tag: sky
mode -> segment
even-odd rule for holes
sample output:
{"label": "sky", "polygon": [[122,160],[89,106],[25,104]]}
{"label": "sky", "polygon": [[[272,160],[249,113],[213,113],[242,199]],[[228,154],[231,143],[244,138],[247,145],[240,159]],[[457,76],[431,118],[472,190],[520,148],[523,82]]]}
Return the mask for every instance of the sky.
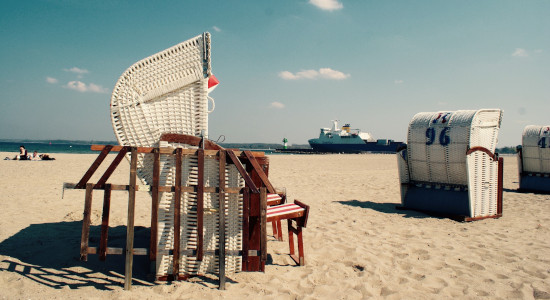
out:
{"label": "sky", "polygon": [[318,137],[320,127],[330,127],[333,118],[370,133],[376,138],[406,141],[408,123],[416,113],[467,109],[500,108],[504,111],[498,147],[521,145],[521,134],[526,125],[549,125],[550,119],[550,1],[467,0],[463,1],[345,0],[212,1],[155,1],[5,0],[0,4],[0,139],[27,139],[116,140],[111,124],[109,106],[112,89],[121,74],[135,62],[207,31],[212,35],[212,70],[221,83],[211,94],[215,101],[215,109],[209,116],[209,138],[216,141],[222,136],[230,143],[280,143],[286,137],[290,144],[306,144],[308,139]]}

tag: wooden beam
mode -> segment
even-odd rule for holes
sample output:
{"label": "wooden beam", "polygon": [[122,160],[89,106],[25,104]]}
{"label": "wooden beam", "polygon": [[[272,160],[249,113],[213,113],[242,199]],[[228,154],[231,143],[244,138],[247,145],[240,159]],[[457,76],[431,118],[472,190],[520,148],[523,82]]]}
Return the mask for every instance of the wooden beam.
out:
{"label": "wooden beam", "polygon": [[159,188],[160,166],[160,153],[157,147],[154,152],[153,171],[152,199],[151,210],[151,222],[150,245],[150,253],[149,257],[150,261],[156,261],[157,253],[158,226],[158,219],[159,197]]}
{"label": "wooden beam", "polygon": [[100,237],[99,256],[99,260],[105,261],[107,252],[108,233],[109,229],[110,202],[111,200],[111,184],[105,184],[103,205],[102,218],[101,233]]}
{"label": "wooden beam", "polygon": [[182,149],[177,147],[176,152],[176,169],[175,184],[174,207],[174,227],[173,264],[173,276],[177,277],[179,274],[180,248],[180,240],[181,216],[180,218],[181,210],[181,188],[182,174],[181,176],[182,168]]}
{"label": "wooden beam", "polygon": [[251,164],[253,168],[258,174],[258,175],[263,183],[267,188],[267,190],[271,193],[275,194],[276,192],[274,188],[268,178],[259,164],[251,152],[252,151],[244,151],[244,154]]}
{"label": "wooden beam", "polygon": [[204,180],[205,164],[204,149],[198,149],[198,166],[197,205],[197,261],[203,261],[204,234],[203,230],[204,226],[203,222],[204,218]]}
{"label": "wooden beam", "polygon": [[218,194],[219,216],[219,258],[218,256],[219,264],[219,290],[225,290],[225,284],[226,280],[225,273],[225,263],[226,259],[225,242],[225,189],[226,181],[225,183],[226,169],[226,156],[224,151],[220,151],[218,159],[219,159],[219,190]]}
{"label": "wooden beam", "polygon": [[160,140],[170,142],[177,143],[181,143],[193,146],[200,146],[201,141],[205,142],[204,143],[204,149],[209,150],[224,150],[224,148],[213,142],[207,139],[204,139],[200,137],[189,135],[181,134],[177,134],[165,133],[161,135]]}
{"label": "wooden beam", "polygon": [[246,185],[250,187],[252,193],[259,193],[258,189],[251,178],[242,165],[240,161],[233,151],[227,151],[227,153],[230,159],[234,164],[246,183]]}
{"label": "wooden beam", "polygon": [[93,195],[93,184],[89,183],[86,186],[85,204],[84,211],[82,227],[81,242],[80,256],[80,260],[87,261],[88,246],[90,229],[91,217],[92,193]]}
{"label": "wooden beam", "polygon": [[250,195],[249,188],[245,187],[243,191],[243,230],[242,228],[243,235],[242,240],[243,238],[242,270],[247,272],[248,266],[249,258],[248,260],[249,242],[249,234],[250,230],[249,225],[249,211]]}
{"label": "wooden beam", "polygon": [[134,235],[134,226],[135,204],[135,198],[137,175],[137,150],[134,146],[131,149],[131,160],[130,169],[129,190],[128,213],[126,244],[125,278],[124,285],[124,290],[130,290],[132,282],[133,257]]}
{"label": "wooden beam", "polygon": [[128,151],[129,147],[124,147],[117,155],[108,168],[97,183],[96,184],[94,188],[100,188],[104,186],[106,182],[118,166],[125,155]]}
{"label": "wooden beam", "polygon": [[105,145],[96,159],[81,179],[77,184],[75,188],[84,188],[89,179],[90,179],[106,157],[113,147],[113,146],[109,145]]}
{"label": "wooden beam", "polygon": [[265,187],[262,186],[260,194],[260,229],[261,233],[260,240],[260,247],[261,255],[260,259],[263,266],[267,260],[267,232],[266,228],[267,198],[267,192]]}

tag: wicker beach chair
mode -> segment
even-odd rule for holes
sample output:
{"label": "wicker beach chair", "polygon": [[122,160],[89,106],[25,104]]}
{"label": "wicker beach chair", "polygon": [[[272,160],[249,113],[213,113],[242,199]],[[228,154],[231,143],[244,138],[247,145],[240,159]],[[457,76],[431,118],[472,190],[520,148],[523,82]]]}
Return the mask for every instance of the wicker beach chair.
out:
{"label": "wicker beach chair", "polygon": [[438,213],[446,215],[461,216],[466,220],[472,220],[490,217],[500,217],[502,213],[502,160],[494,153],[502,115],[501,109],[483,109],[481,110],[463,110],[448,112],[425,112],[416,114],[409,124],[407,143],[406,148],[400,150],[397,154],[401,187],[401,196],[402,208]]}
{"label": "wicker beach chair", "polygon": [[519,179],[519,187],[520,191],[538,192],[545,193],[550,193],[550,126],[543,126],[531,125],[524,128],[522,139],[522,146],[518,147]]}

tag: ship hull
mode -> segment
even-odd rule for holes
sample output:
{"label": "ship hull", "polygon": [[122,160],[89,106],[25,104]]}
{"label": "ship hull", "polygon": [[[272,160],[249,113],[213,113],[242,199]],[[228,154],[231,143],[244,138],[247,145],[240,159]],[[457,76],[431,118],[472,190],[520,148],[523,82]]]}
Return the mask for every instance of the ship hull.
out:
{"label": "ship hull", "polygon": [[397,149],[403,142],[390,142],[386,144],[379,144],[376,142],[368,142],[361,144],[345,144],[323,143],[311,143],[310,141],[310,145],[315,152],[336,153],[358,153],[365,152],[388,153],[396,153]]}

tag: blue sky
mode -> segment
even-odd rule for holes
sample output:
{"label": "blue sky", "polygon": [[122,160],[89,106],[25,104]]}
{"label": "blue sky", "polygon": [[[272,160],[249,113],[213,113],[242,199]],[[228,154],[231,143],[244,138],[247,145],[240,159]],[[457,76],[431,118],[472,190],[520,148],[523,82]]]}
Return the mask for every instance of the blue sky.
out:
{"label": "blue sky", "polygon": [[292,144],[303,144],[319,134],[319,127],[329,127],[333,118],[372,133],[377,138],[405,140],[408,123],[416,112],[465,109],[500,108],[505,111],[498,146],[514,146],[521,143],[522,128],[530,124],[546,125],[550,123],[550,1],[371,1],[319,0],[243,1],[53,1],[1,1],[0,10],[0,139],[52,139],[115,140],[109,114],[110,94],[119,76],[134,62],[207,31],[212,34],[212,70],[221,83],[211,95],[216,99],[216,110],[210,114],[209,131],[212,140],[223,134],[226,142],[280,142],[285,136]]}

